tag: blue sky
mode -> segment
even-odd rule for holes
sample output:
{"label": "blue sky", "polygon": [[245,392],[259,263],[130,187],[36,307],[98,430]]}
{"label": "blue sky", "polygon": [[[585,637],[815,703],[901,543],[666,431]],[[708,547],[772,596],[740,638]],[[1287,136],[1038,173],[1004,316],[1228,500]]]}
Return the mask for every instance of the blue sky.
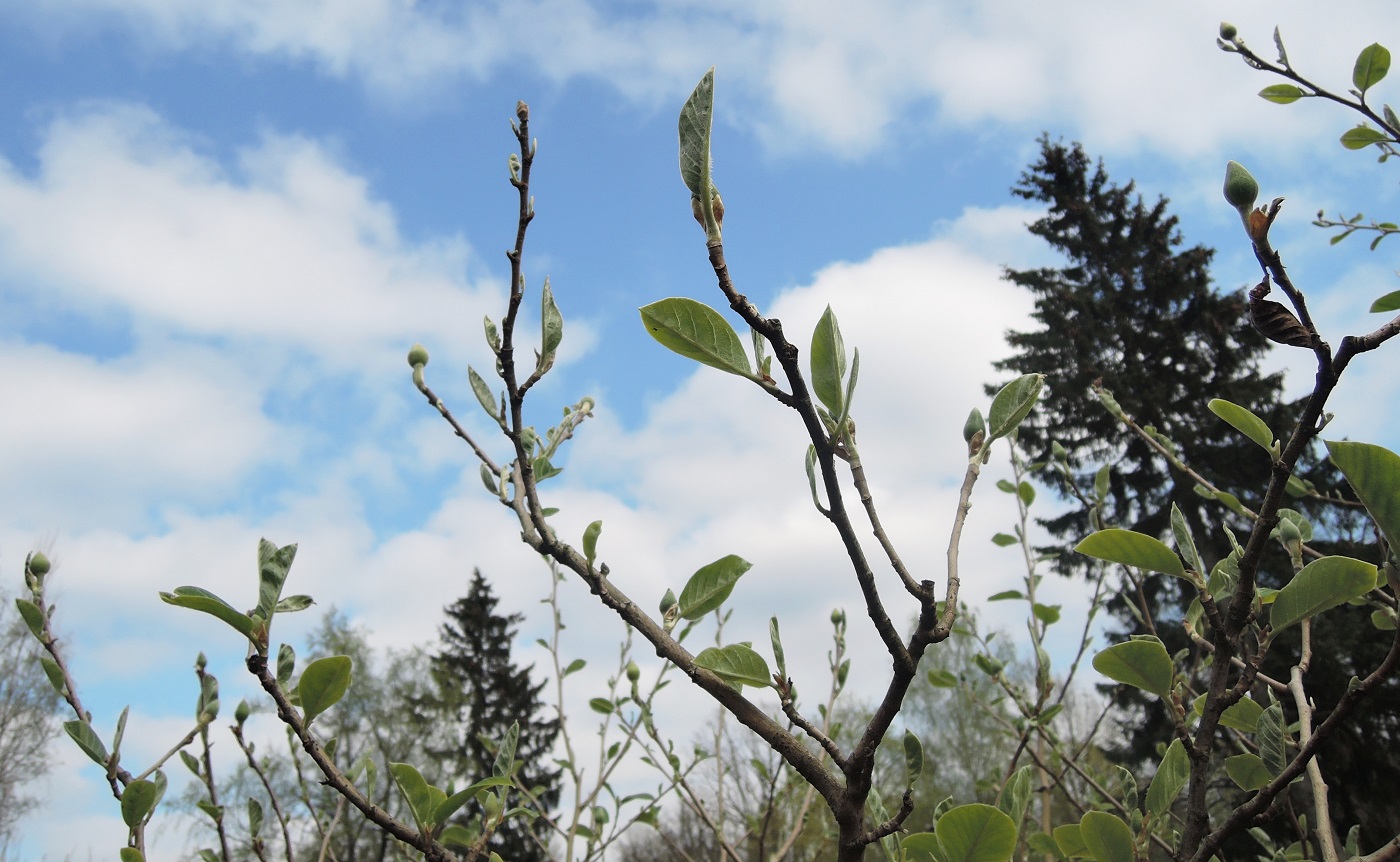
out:
{"label": "blue sky", "polygon": [[[505,609],[527,612],[521,652],[529,661],[547,576],[482,490],[467,452],[413,390],[403,355],[416,340],[431,349],[430,382],[485,437],[464,367],[490,368],[479,320],[500,315],[515,211],[506,165],[515,100],[527,100],[539,146],[526,270],[533,297],[548,273],[567,323],[559,365],[535,396],[541,426],[586,393],[600,404],[550,493],[565,535],[603,518],[602,553],[623,587],[648,605],[700,565],[732,551],[752,561],[731,633],[760,643],[768,615],[780,611],[789,641],[811,640],[807,679],[819,679],[830,607],[857,604],[807,497],[800,439],[790,417],[739,382],[666,353],[642,331],[635,308],[671,294],[719,303],[676,166],[676,111],[706,68],[717,66],[716,179],[724,193],[726,254],[741,289],[803,340],[828,302],[863,359],[856,413],[865,457],[906,558],[938,581],[961,463],[959,430],[1011,328],[1025,326],[1029,300],[999,279],[1000,268],[1051,262],[1023,228],[1036,214],[1008,194],[1045,130],[1103,157],[1113,178],[1171,198],[1187,241],[1217,247],[1215,281],[1226,290],[1254,282],[1258,270],[1219,191],[1225,160],[1238,159],[1288,205],[1274,235],[1330,341],[1377,326],[1364,307],[1394,286],[1393,249],[1371,254],[1355,239],[1335,248],[1308,222],[1318,209],[1394,216],[1397,188],[1369,154],[1344,152],[1335,141],[1353,118],[1325,104],[1268,105],[1253,94],[1271,82],[1213,45],[1222,15],[1265,55],[1276,23],[1298,68],[1343,89],[1358,49],[1389,34],[1376,22],[1299,2],[1054,3],[616,2],[576,0],[446,3],[208,0],[0,0],[0,452],[0,573],[15,589],[25,552],[40,546],[54,557],[59,626],[102,733],[131,701],[133,754],[158,751],[186,728],[189,661],[203,648],[234,704],[243,684],[236,640],[156,601],[155,591],[194,582],[239,602],[251,595],[257,537],[302,545],[291,587],[348,611],[388,646],[422,642],[477,565],[494,578]],[[109,854],[123,835],[114,807],[65,740],[25,848],[30,855]],[[1364,357],[1335,398],[1336,433],[1396,445],[1397,384],[1385,355]],[[975,600],[1016,583],[1015,557],[985,540],[1009,525],[1009,509],[988,481],[970,522],[964,595]],[[577,593],[569,649],[586,658],[611,654],[620,633]],[[872,636],[854,624],[855,660],[881,666]],[[1072,585],[1056,584],[1057,601],[1082,604]],[[699,702],[675,695],[677,722]],[[281,632],[295,641],[313,617]]]}

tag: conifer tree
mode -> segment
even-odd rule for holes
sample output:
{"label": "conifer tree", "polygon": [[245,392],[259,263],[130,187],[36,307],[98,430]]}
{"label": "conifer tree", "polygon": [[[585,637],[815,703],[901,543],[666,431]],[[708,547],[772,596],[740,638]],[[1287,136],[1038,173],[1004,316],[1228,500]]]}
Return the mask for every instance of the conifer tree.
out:
{"label": "conifer tree", "polygon": [[[549,810],[559,799],[559,770],[552,767],[551,751],[560,728],[557,718],[544,718],[540,693],[546,683],[531,680],[531,667],[519,668],[511,660],[511,648],[522,614],[502,616],[494,611],[499,600],[479,570],[474,570],[467,595],[445,608],[446,620],[440,629],[441,649],[432,656],[433,691],[415,702],[418,721],[431,728],[428,753],[437,759],[444,774],[454,779],[459,788],[491,775],[497,743],[513,723],[520,723],[516,755],[519,781]],[[549,859],[540,844],[548,845],[548,829],[543,820],[514,817],[507,820],[490,845],[502,858],[516,862]]]}

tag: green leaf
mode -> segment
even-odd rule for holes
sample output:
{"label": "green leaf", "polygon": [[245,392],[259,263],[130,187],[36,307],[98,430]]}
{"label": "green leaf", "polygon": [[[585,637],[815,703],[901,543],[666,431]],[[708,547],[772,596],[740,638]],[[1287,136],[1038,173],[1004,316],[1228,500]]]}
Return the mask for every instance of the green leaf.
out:
{"label": "green leaf", "polygon": [[1120,528],[1111,528],[1091,534],[1080,542],[1074,550],[1080,553],[1100,559],[1181,577],[1185,572],[1180,558],[1166,545],[1153,537]]}
{"label": "green leaf", "polygon": [[935,834],[931,832],[916,832],[905,836],[900,842],[900,848],[904,855],[906,862],[944,862],[942,855],[942,849]]}
{"label": "green leaf", "polygon": [[1372,86],[1382,80],[1386,75],[1390,67],[1391,61],[1390,51],[1378,43],[1373,43],[1362,50],[1356,60],[1353,72],[1353,83],[1356,89],[1364,93]]}
{"label": "green leaf", "polygon": [[1015,590],[1009,590],[995,593],[987,599],[988,602],[1018,599],[1025,599],[1025,595],[1019,591]]}
{"label": "green leaf", "polygon": [[1035,617],[1047,626],[1055,624],[1061,617],[1061,605],[1047,605],[1035,603],[1032,608],[1032,612]]}
{"label": "green leaf", "polygon": [[42,668],[54,689],[61,697],[65,695],[66,689],[63,672],[59,665],[47,654],[39,654],[39,660]]}
{"label": "green leaf", "polygon": [[1052,837],[1044,832],[1035,832],[1027,837],[1027,846],[1032,854],[1047,855],[1056,859],[1064,859],[1065,857]]}
{"label": "green leaf", "polygon": [[482,790],[498,787],[509,787],[513,785],[512,779],[504,776],[493,776],[477,782],[445,799],[438,804],[433,814],[434,821],[439,824],[443,823],[478,793]]}
{"label": "green leaf", "polygon": [[1089,811],[1081,818],[1080,825],[1081,838],[1090,855],[1098,862],[1134,862],[1133,833],[1129,826],[1116,816],[1100,811]]}
{"label": "green leaf", "polygon": [[249,832],[254,838],[259,835],[263,821],[264,812],[261,803],[255,798],[249,797],[247,801],[247,812],[249,824]]}
{"label": "green leaf", "polygon": [[1264,421],[1248,409],[1223,399],[1211,399],[1208,405],[1210,410],[1248,438],[1272,454],[1272,448],[1275,440],[1275,436]]}
{"label": "green leaf", "polygon": [[1196,547],[1188,525],[1183,514],[1175,502],[1171,504],[1170,516],[1171,524],[1174,538],[1181,556],[1195,573],[1204,573],[1205,569]]}
{"label": "green leaf", "polygon": [[935,832],[948,862],[1007,862],[1014,852],[1018,833],[1016,825],[1009,816],[999,809],[986,804],[972,803],[953,808],[938,819]]}
{"label": "green leaf", "polygon": [[1273,703],[1270,707],[1264,710],[1259,719],[1256,732],[1256,739],[1262,764],[1271,778],[1278,775],[1287,763],[1285,721],[1280,703]]}
{"label": "green leaf", "polygon": [[922,747],[919,738],[911,731],[906,728],[903,739],[903,744],[906,769],[906,786],[911,789],[918,780],[922,773],[924,760]]}
{"label": "green leaf", "polygon": [[437,807],[430,787],[416,768],[409,764],[390,762],[389,768],[392,778],[406,801],[417,826],[425,834],[430,832],[438,825],[432,818]]}
{"label": "green leaf", "polygon": [[[693,199],[701,201],[702,212],[709,214],[714,187],[712,178],[711,139],[713,112],[714,69],[712,66],[701,79],[682,108],[678,125],[680,170],[682,178]],[[715,236],[708,221],[705,226],[708,234]]]}
{"label": "green leaf", "polygon": [[1009,778],[999,794],[996,805],[998,809],[1006,813],[1018,830],[1024,818],[1034,786],[1033,774],[1034,767],[1028,764],[1015,771]]}
{"label": "green leaf", "polygon": [[1374,144],[1390,140],[1386,134],[1368,126],[1360,125],[1346,131],[1339,140],[1346,149],[1357,150],[1363,149]]}
{"label": "green leaf", "polygon": [[814,330],[811,343],[810,364],[813,391],[835,419],[844,413],[843,381],[846,370],[846,353],[838,322],[829,304]]}
{"label": "green leaf", "polygon": [[590,698],[589,705],[590,709],[602,715],[610,715],[615,711],[616,707],[612,700],[600,697]]}
{"label": "green leaf", "polygon": [[555,301],[548,276],[543,285],[541,304],[541,325],[542,329],[541,350],[539,365],[541,372],[546,371],[553,364],[554,356],[562,340],[563,319]]}
{"label": "green leaf", "polygon": [[1111,472],[1109,464],[1103,464],[1096,472],[1094,482],[1095,497],[1100,501],[1104,501],[1109,493]]}
{"label": "green leaf", "polygon": [[119,858],[120,862],[145,862],[145,856],[140,850],[130,847],[122,847],[119,851]]}
{"label": "green leaf", "polygon": [[1053,829],[1053,837],[1062,854],[1067,858],[1087,858],[1092,856],[1083,842],[1081,828],[1078,823],[1062,825]]}
{"label": "green leaf", "polygon": [[276,606],[275,613],[289,613],[301,611],[313,605],[314,601],[310,595],[299,595],[288,596],[280,600]]}
{"label": "green leaf", "polygon": [[285,687],[290,680],[295,668],[295,653],[293,648],[286,643],[279,645],[277,660],[276,675],[279,685]]}
{"label": "green leaf", "polygon": [[980,653],[973,656],[974,662],[978,667],[982,671],[989,676],[994,677],[1001,673],[1004,669],[1004,663],[994,657]]}
{"label": "green leaf", "polygon": [[64,729],[83,752],[98,765],[106,767],[108,758],[108,754],[104,744],[88,722],[79,720],[72,720],[64,723]]}
{"label": "green leaf", "polygon": [[24,599],[16,598],[15,602],[20,615],[35,638],[42,640],[45,620],[43,613],[34,603]]}
{"label": "green leaf", "polygon": [[268,621],[272,618],[297,550],[296,544],[290,544],[279,548],[273,543],[265,539],[260,539],[258,555],[259,567],[259,600],[253,615]]}
{"label": "green leaf", "polygon": [[933,686],[937,688],[956,688],[959,683],[957,676],[945,669],[929,670],[927,676],[928,682]]}
{"label": "green leaf", "polygon": [[514,770],[515,755],[519,738],[519,725],[517,720],[506,731],[501,740],[499,740],[493,765],[493,775],[500,777],[510,777]]}
{"label": "green leaf", "polygon": [[687,582],[679,598],[679,615],[688,620],[697,620],[719,607],[728,597],[739,578],[751,568],[751,564],[739,557],[731,554],[704,566],[695,572]]}
{"label": "green leaf", "polygon": [[199,762],[196,758],[185,750],[181,749],[179,753],[181,759],[185,766],[197,777],[201,777],[201,770]]}
{"label": "green leaf", "polygon": [[150,780],[138,779],[129,783],[123,791],[120,800],[121,815],[128,828],[135,828],[150,814],[154,806],[159,792],[156,784]]}
{"label": "green leaf", "polygon": [[1400,310],[1400,289],[1389,293],[1375,300],[1369,309],[1370,313],[1380,313]]}
{"label": "green leaf", "polygon": [[672,297],[644,306],[639,310],[645,327],[655,340],[674,352],[713,368],[752,379],[748,357],[736,332],[720,314],[703,303],[685,297]]}
{"label": "green leaf", "polygon": [[999,547],[1005,547],[1017,544],[1020,540],[1016,537],[1005,533],[997,533],[992,538],[992,542]]}
{"label": "green leaf", "polygon": [[777,672],[779,676],[786,678],[787,674],[785,659],[785,653],[781,642],[778,618],[774,615],[770,620],[770,642],[777,667]]}
{"label": "green leaf", "polygon": [[1025,374],[1009,383],[1000,390],[994,398],[988,414],[988,443],[1011,433],[1024,419],[1036,403],[1044,384],[1044,374]]}
{"label": "green leaf", "polygon": [[595,561],[597,542],[601,533],[602,525],[601,519],[589,524],[586,528],[583,535],[583,548],[587,562],[591,567]]}
{"label": "green leaf", "polygon": [[221,598],[207,590],[192,586],[182,586],[169,593],[163,592],[159,594],[161,599],[168,604],[204,612],[221,619],[250,640],[254,640],[254,621],[246,614],[238,611]]}
{"label": "green leaf", "polygon": [[1109,678],[1158,695],[1165,698],[1170,692],[1173,670],[1172,661],[1161,641],[1153,636],[1116,644],[1098,653],[1091,664],[1100,673]]}
{"label": "green leaf", "polygon": [[[1247,695],[1223,711],[1219,720],[1219,724],[1226,727],[1250,733],[1255,732],[1258,720],[1263,711],[1263,707]],[[1203,713],[1206,695],[1202,694],[1193,703],[1193,710],[1198,715]]]}
{"label": "green leaf", "polygon": [[1147,790],[1146,799],[1147,810],[1155,816],[1162,817],[1169,809],[1189,778],[1190,768],[1189,758],[1180,739],[1173,739],[1166,752]]}
{"label": "green leaf", "polygon": [[1378,572],[1376,566],[1357,559],[1338,556],[1330,556],[1315,560],[1307,565],[1275,595],[1271,610],[1270,623],[1276,631],[1353,599],[1364,595],[1376,586]]}
{"label": "green leaf", "polygon": [[746,644],[733,644],[718,648],[712,647],[704,650],[694,658],[696,666],[708,669],[733,686],[747,685],[753,687],[767,687],[772,685],[771,675],[765,659]]}
{"label": "green leaf", "polygon": [[346,693],[351,679],[352,661],[349,656],[339,655],[319,659],[309,664],[303,672],[297,687],[306,723],[310,724],[315,717],[337,703]]}
{"label": "green leaf", "polygon": [[1262,759],[1257,755],[1250,753],[1246,753],[1225,758],[1225,767],[1228,777],[1243,790],[1252,791],[1260,789],[1266,786],[1271,782],[1272,778]]}
{"label": "green leaf", "polygon": [[1289,104],[1309,95],[1300,88],[1293,85],[1283,84],[1266,86],[1258,95],[1271,102],[1282,104]]}
{"label": "green leaf", "polygon": [[1380,529],[1392,549],[1400,553],[1400,455],[1382,447],[1371,444],[1346,441],[1330,441],[1325,444],[1334,464],[1341,470]]}
{"label": "green leaf", "polygon": [[468,370],[470,385],[481,406],[488,415],[499,423],[501,419],[498,410],[496,398],[489,385],[473,367],[469,365]]}

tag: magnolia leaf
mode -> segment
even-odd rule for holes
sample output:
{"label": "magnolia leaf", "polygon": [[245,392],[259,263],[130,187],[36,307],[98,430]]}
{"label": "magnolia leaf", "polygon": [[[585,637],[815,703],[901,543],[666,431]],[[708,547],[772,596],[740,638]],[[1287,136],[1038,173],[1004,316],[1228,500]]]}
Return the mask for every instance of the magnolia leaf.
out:
{"label": "magnolia leaf", "polygon": [[996,807],[1008,815],[1019,830],[1019,826],[1024,818],[1034,786],[1032,774],[1034,767],[1028,764],[1015,771],[1009,778],[998,796]]}
{"label": "magnolia leaf", "polygon": [[844,414],[844,401],[843,381],[846,371],[846,353],[838,322],[829,304],[814,330],[811,343],[810,363],[812,390],[834,418]]}
{"label": "magnolia leaf", "polygon": [[349,656],[339,655],[319,659],[308,665],[303,672],[297,687],[306,723],[310,724],[315,717],[337,703],[346,693],[351,679],[352,661]]}
{"label": "magnolia leaf", "polygon": [[1170,511],[1170,518],[1173,534],[1179,553],[1193,571],[1204,574],[1204,566],[1196,547],[1188,525],[1183,514],[1174,501]]}
{"label": "magnolia leaf", "polygon": [[712,66],[701,79],[684,105],[680,114],[678,126],[680,171],[683,180],[692,197],[704,200],[710,197],[712,191],[711,162],[711,136],[713,113],[714,68]]}
{"label": "magnolia leaf", "polygon": [[1062,855],[1067,858],[1087,858],[1092,856],[1083,842],[1081,828],[1078,823],[1061,825],[1053,829],[1053,838]]}
{"label": "magnolia leaf", "polygon": [[[541,321],[542,332],[540,366],[541,370],[547,370],[553,361],[553,357],[562,340],[563,318],[555,302],[548,277],[546,277],[542,290]],[[488,413],[494,412],[488,409]]]}
{"label": "magnolia leaf", "polygon": [[1228,777],[1243,790],[1252,791],[1260,789],[1266,786],[1271,782],[1272,778],[1262,759],[1257,755],[1250,753],[1245,753],[1226,758],[1225,767]]}
{"label": "magnolia leaf", "polygon": [[483,409],[491,418],[499,423],[501,421],[495,396],[488,384],[474,368],[469,365],[468,370],[470,384],[473,391]]}
{"label": "magnolia leaf", "polygon": [[911,731],[906,729],[903,739],[904,754],[905,758],[907,787],[912,788],[922,774],[924,758],[922,746],[918,737]]}
{"label": "magnolia leaf", "polygon": [[639,308],[645,327],[655,340],[674,352],[711,367],[734,374],[753,379],[748,357],[736,332],[718,312],[703,303],[684,297],[670,297]]}
{"label": "magnolia leaf", "polygon": [[[1264,708],[1251,698],[1246,696],[1224,710],[1218,722],[1222,726],[1250,733],[1255,732],[1258,720]],[[1198,715],[1203,713],[1206,695],[1202,694],[1193,703],[1193,711]]]}
{"label": "magnolia leaf", "polygon": [[498,787],[508,787],[513,785],[512,779],[504,776],[494,776],[477,782],[445,799],[438,804],[433,814],[434,821],[439,824],[443,823],[478,793],[482,790]]}
{"label": "magnolia leaf", "polygon": [[608,715],[614,712],[616,708],[614,703],[608,698],[596,697],[589,700],[589,708],[602,715]]}
{"label": "magnolia leaf", "polygon": [[1256,739],[1262,764],[1270,777],[1277,776],[1283,769],[1287,762],[1285,721],[1280,703],[1275,703],[1262,712],[1257,725]]}
{"label": "magnolia leaf", "polygon": [[1275,595],[1270,614],[1270,624],[1276,631],[1353,599],[1364,595],[1376,586],[1378,571],[1373,564],[1342,556],[1330,556],[1315,560],[1307,565]]}
{"label": "magnolia leaf", "polygon": [[313,605],[314,601],[311,596],[300,594],[286,597],[280,600],[275,609],[275,613],[289,613],[301,611]]}
{"label": "magnolia leaf", "polygon": [[1297,86],[1285,84],[1277,84],[1265,87],[1258,95],[1271,102],[1282,104],[1289,104],[1309,95]]}
{"label": "magnolia leaf", "polygon": [[696,620],[716,609],[727,599],[738,579],[751,568],[751,564],[739,557],[731,554],[707,565],[696,571],[687,582],[679,598],[679,614],[683,619]]}
{"label": "magnolia leaf", "polygon": [[145,862],[145,855],[139,850],[132,847],[123,847],[119,849],[119,858],[120,862]]}
{"label": "magnolia leaf", "polygon": [[1016,536],[1004,533],[996,533],[992,538],[992,542],[999,547],[1005,547],[1017,544],[1019,540]]}
{"label": "magnolia leaf", "polygon": [[1044,374],[1026,374],[1012,381],[1002,388],[994,398],[988,414],[988,443],[1011,433],[1029,413],[1038,399],[1044,383]]}
{"label": "magnolia leaf", "polygon": [[939,688],[956,688],[959,682],[958,677],[948,670],[939,669],[928,671],[927,676],[928,682],[933,686]]}
{"label": "magnolia leaf", "polygon": [[1148,570],[1162,572],[1179,577],[1184,576],[1185,571],[1180,559],[1168,546],[1153,537],[1127,530],[1116,528],[1110,528],[1092,534],[1081,541],[1073,550],[1092,557]]}
{"label": "magnolia leaf", "polygon": [[900,847],[906,862],[942,862],[942,849],[935,834],[931,832],[917,832],[905,836],[900,842]]}
{"label": "magnolia leaf", "polygon": [[1208,404],[1208,408],[1219,417],[1271,454],[1275,436],[1264,421],[1248,409],[1223,399],[1212,399]]}
{"label": "magnolia leaf", "polygon": [[1081,837],[1085,847],[1097,862],[1134,862],[1133,833],[1129,826],[1116,816],[1100,811],[1089,811],[1081,818],[1080,825]]}
{"label": "magnolia leaf", "polygon": [[410,764],[391,762],[389,768],[392,778],[409,806],[412,815],[420,831],[426,834],[432,831],[438,823],[432,818],[439,805],[434,803],[432,790],[418,770]]}
{"label": "magnolia leaf", "polygon": [[1162,817],[1169,809],[1189,778],[1190,770],[1189,758],[1180,739],[1173,739],[1166,752],[1150,784],[1146,794],[1146,809],[1155,816]]}
{"label": "magnolia leaf", "polygon": [[935,833],[942,848],[946,862],[1006,862],[1014,854],[1018,832],[1015,822],[1002,810],[986,804],[972,803],[953,808],[937,820]]}
{"label": "magnolia leaf", "polygon": [[1091,662],[1096,671],[1109,678],[1158,695],[1165,698],[1170,692],[1173,670],[1172,661],[1161,641],[1153,636],[1113,645],[1098,653]]}
{"label": "magnolia leaf", "polygon": [[695,665],[709,670],[731,685],[735,686],[746,685],[754,687],[767,687],[772,685],[771,674],[765,659],[750,647],[745,644],[734,644],[718,648],[712,647],[704,650],[694,658]]}
{"label": "magnolia leaf", "polygon": [[274,613],[291,566],[297,551],[297,544],[291,544],[279,548],[273,543],[265,539],[260,539],[258,555],[259,571],[259,600],[253,616],[259,616],[264,620],[270,620]]}
{"label": "magnolia leaf", "polygon": [[205,589],[192,586],[180,586],[172,592],[160,592],[160,597],[165,603],[207,613],[224,621],[249,639],[253,641],[255,624],[251,617],[235,609],[220,597]]}
{"label": "magnolia leaf", "polygon": [[493,767],[493,775],[500,777],[510,777],[514,771],[515,755],[519,738],[519,724],[516,720],[507,730],[497,746]]}
{"label": "magnolia leaf", "polygon": [[1015,590],[1009,590],[995,593],[986,600],[990,602],[1017,599],[1024,599],[1025,595],[1019,591]]}
{"label": "magnolia leaf", "polygon": [[1400,290],[1396,290],[1384,295],[1373,302],[1369,309],[1370,313],[1382,313],[1395,311],[1400,309]]}
{"label": "magnolia leaf", "polygon": [[1345,148],[1352,150],[1359,150],[1374,144],[1390,140],[1383,132],[1368,126],[1360,125],[1345,131],[1339,140]]}
{"label": "magnolia leaf", "polygon": [[1341,470],[1380,529],[1392,549],[1400,549],[1400,455],[1382,447],[1365,443],[1345,441],[1328,441],[1325,445],[1334,464]]}
{"label": "magnolia leaf", "polygon": [[596,558],[596,552],[597,542],[601,534],[602,524],[601,519],[590,523],[586,528],[583,535],[583,548],[586,559],[589,565],[592,566]]}
{"label": "magnolia leaf", "polygon": [[108,754],[104,744],[88,722],[79,720],[72,720],[64,723],[64,729],[84,753],[97,764],[106,767],[108,758]]}
{"label": "magnolia leaf", "polygon": [[247,810],[249,825],[249,834],[256,838],[259,834],[263,823],[264,813],[261,803],[255,797],[249,797],[247,801]]}
{"label": "magnolia leaf", "polygon": [[159,788],[153,781],[138,779],[130,782],[122,792],[120,800],[120,807],[123,820],[128,827],[135,828],[151,813],[159,795]]}
{"label": "magnolia leaf", "polygon": [[777,667],[777,673],[780,677],[787,678],[787,673],[785,658],[785,653],[781,642],[778,618],[774,615],[770,620],[770,642]]}
{"label": "magnolia leaf", "polygon": [[24,599],[17,598],[15,602],[18,610],[27,627],[36,639],[43,640],[43,631],[45,622],[43,612],[34,603]]}
{"label": "magnolia leaf", "polygon": [[1353,76],[1353,83],[1357,90],[1363,93],[1386,76],[1390,67],[1391,61],[1390,52],[1383,46],[1378,43],[1374,43],[1361,50],[1354,65]]}

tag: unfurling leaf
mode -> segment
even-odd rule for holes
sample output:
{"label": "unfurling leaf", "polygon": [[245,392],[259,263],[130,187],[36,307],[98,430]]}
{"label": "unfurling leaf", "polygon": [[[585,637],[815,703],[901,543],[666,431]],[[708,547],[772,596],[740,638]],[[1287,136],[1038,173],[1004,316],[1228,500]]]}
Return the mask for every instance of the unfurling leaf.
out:
{"label": "unfurling leaf", "polygon": [[712,66],[701,79],[684,105],[680,114],[678,125],[680,171],[702,224],[710,238],[719,239],[719,214],[714,212],[713,201],[718,197],[714,185],[712,175],[711,142],[714,92],[714,69]]}
{"label": "unfurling leaf", "polygon": [[736,332],[720,314],[703,303],[685,297],[672,297],[643,306],[640,311],[644,325],[653,338],[672,351],[711,367],[737,375],[753,378],[748,357]]}
{"label": "unfurling leaf", "polygon": [[[548,277],[546,277],[543,287],[541,304],[541,350],[537,369],[539,373],[544,373],[553,365],[556,352],[562,340],[563,321],[562,316],[555,302]],[[487,413],[494,413],[492,409]]]}
{"label": "unfurling leaf", "polygon": [[903,740],[906,770],[906,786],[912,788],[921,776],[923,768],[923,750],[919,738],[911,731],[906,729]]}
{"label": "unfurling leaf", "polygon": [[84,753],[97,764],[106,767],[108,755],[104,744],[88,722],[79,720],[72,720],[64,723],[63,728]]}
{"label": "unfurling leaf", "polygon": [[602,526],[601,519],[590,523],[586,528],[583,535],[583,547],[585,556],[589,565],[592,566],[596,558],[596,549],[598,538],[600,537]]}
{"label": "unfurling leaf", "polygon": [[254,621],[248,615],[237,610],[215,594],[202,588],[191,586],[180,586],[172,592],[163,592],[158,595],[166,603],[207,613],[220,619],[238,631],[250,640],[254,640]]}

